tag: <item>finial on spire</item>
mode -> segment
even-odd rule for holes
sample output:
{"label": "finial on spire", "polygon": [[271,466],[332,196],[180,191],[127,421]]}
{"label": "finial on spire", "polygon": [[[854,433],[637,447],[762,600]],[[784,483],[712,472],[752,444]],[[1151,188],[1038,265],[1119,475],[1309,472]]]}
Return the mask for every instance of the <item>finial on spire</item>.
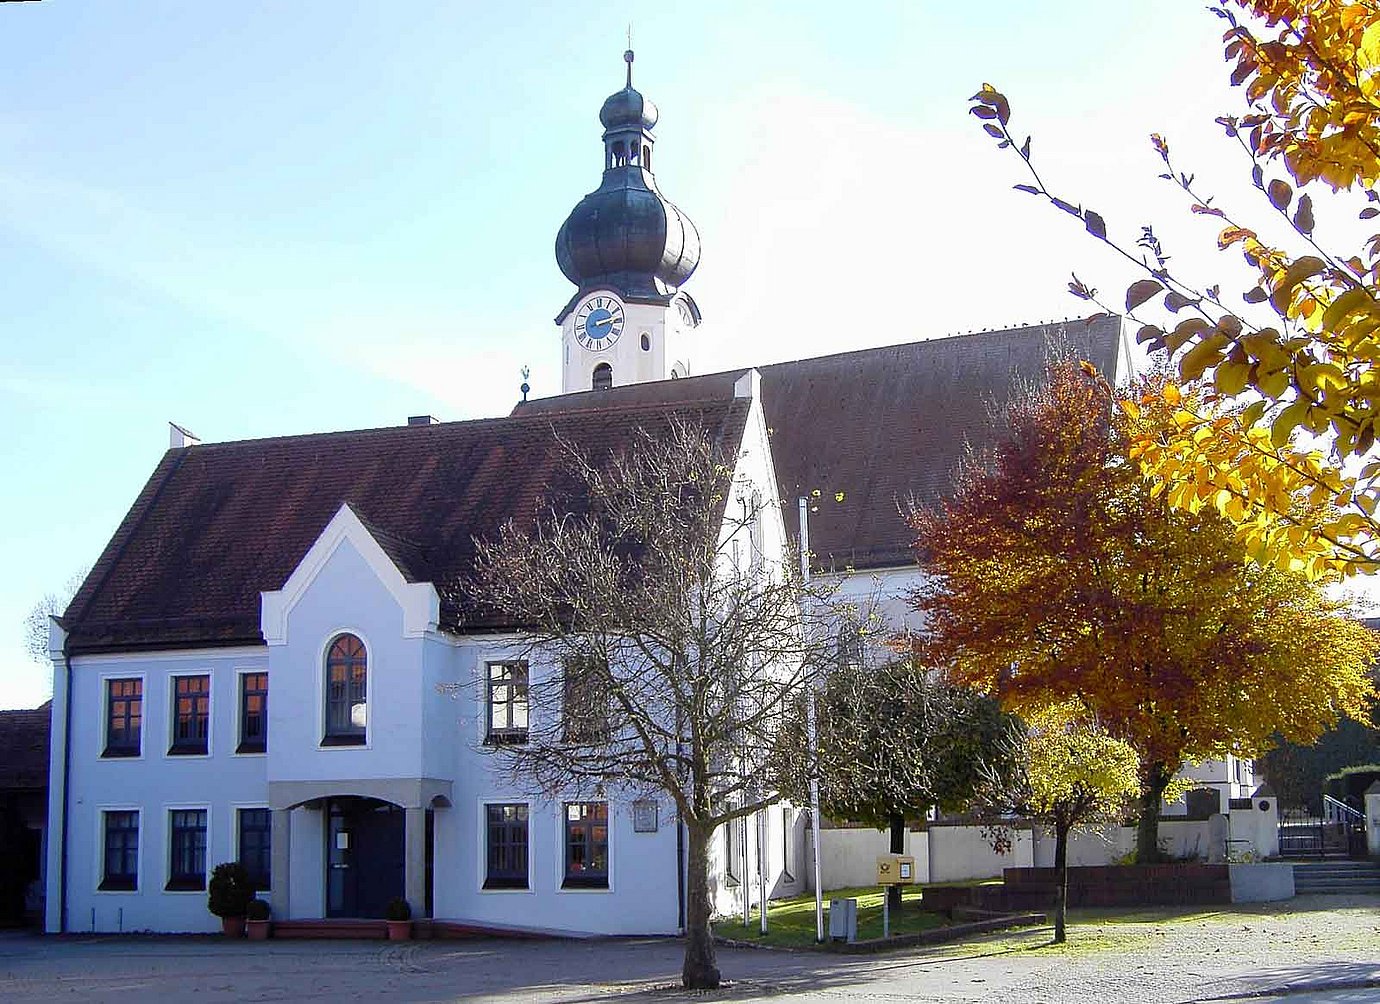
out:
{"label": "finial on spire", "polygon": [[631,22],[627,27],[627,48],[623,57],[627,65],[627,76],[626,87],[632,88],[632,66],[634,59],[634,55],[631,38],[632,34]]}
{"label": "finial on spire", "polygon": [[521,367],[521,373],[523,381],[520,387],[523,402],[527,401],[530,388],[528,381],[530,374],[530,368],[525,365]]}

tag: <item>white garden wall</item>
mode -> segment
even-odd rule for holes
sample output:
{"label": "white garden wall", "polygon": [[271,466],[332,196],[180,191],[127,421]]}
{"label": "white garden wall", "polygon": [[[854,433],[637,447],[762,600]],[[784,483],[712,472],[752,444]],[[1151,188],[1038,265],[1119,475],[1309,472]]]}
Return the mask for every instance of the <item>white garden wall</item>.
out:
{"label": "white garden wall", "polygon": [[[1000,877],[1006,867],[1053,867],[1055,842],[1052,832],[1042,827],[1012,829],[1010,852],[996,853],[982,827],[934,825],[923,831],[906,831],[905,852],[916,859],[917,884]],[[890,839],[885,831],[862,828],[829,828],[821,831],[821,883],[826,890],[875,884],[876,856],[889,853]],[[1250,809],[1233,810],[1227,822],[1228,845],[1222,852],[1238,859],[1249,856],[1264,858],[1278,854],[1278,812],[1273,797],[1258,798]],[[1097,866],[1117,863],[1128,857],[1135,848],[1136,830],[1128,826],[1071,835],[1067,863],[1072,866]],[[1161,818],[1160,845],[1171,857],[1209,859],[1211,821]]]}

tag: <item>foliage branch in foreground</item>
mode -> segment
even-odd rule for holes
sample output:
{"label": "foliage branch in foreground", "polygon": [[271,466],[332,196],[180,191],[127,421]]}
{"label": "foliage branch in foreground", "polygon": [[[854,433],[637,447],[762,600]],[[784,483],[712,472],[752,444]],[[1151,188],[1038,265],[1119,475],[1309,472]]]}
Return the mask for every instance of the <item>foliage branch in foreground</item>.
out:
{"label": "foliage branch in foreground", "polygon": [[[1321,579],[1380,570],[1380,461],[1373,458],[1380,410],[1380,232],[1354,241],[1325,239],[1316,226],[1315,193],[1330,190],[1329,210],[1371,220],[1380,216],[1380,5],[1348,0],[1219,0],[1211,10],[1227,25],[1223,38],[1232,84],[1244,88],[1246,113],[1216,119],[1238,148],[1257,200],[1246,216],[1224,208],[1174,160],[1163,137],[1150,137],[1165,169],[1160,176],[1183,191],[1191,213],[1219,220],[1218,249],[1240,252],[1256,281],[1237,296],[1175,271],[1152,226],[1144,226],[1135,242],[1114,240],[1102,215],[1048,188],[1031,161],[1029,137],[1020,145],[1011,131],[1009,100],[988,84],[974,96],[971,111],[1003,148],[1013,149],[1029,169],[1032,182],[1015,186],[1080,219],[1089,234],[1144,270],[1125,292],[1124,305],[1107,303],[1075,276],[1069,286],[1073,295],[1125,313],[1139,324],[1138,340],[1176,359],[1181,381],[1205,381],[1210,391],[1190,395],[1171,385],[1162,389],[1174,421],[1156,435],[1140,435],[1130,450],[1148,478],[1167,487],[1170,504],[1191,512],[1210,507],[1236,524],[1250,555]],[[1271,227],[1289,235],[1287,247],[1261,235]]]}

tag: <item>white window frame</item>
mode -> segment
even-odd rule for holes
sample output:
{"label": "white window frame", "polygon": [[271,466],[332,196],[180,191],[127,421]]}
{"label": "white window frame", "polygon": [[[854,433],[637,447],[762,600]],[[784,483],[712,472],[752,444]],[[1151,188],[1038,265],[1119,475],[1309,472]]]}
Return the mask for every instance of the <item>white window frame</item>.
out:
{"label": "white window frame", "polygon": [[[234,681],[232,726],[233,730],[231,752],[232,756],[255,758],[261,758],[267,756],[268,735],[267,730],[265,736],[265,750],[261,752],[238,752],[243,737],[241,733],[243,709],[242,703],[243,689],[243,676],[251,674],[260,674],[269,675],[268,666],[260,667],[235,667],[234,672]],[[270,678],[269,687],[269,696],[271,702],[272,690],[272,683]],[[269,724],[265,721],[266,731]],[[323,697],[323,714],[324,712],[324,695]]]}
{"label": "white window frame", "polygon": [[[555,891],[561,895],[607,895],[615,892],[615,807],[617,803],[609,797],[599,798],[574,795],[553,800],[557,823],[555,838],[559,853],[553,856],[555,865]],[[607,871],[607,887],[565,887],[566,869],[566,830],[565,805],[575,803],[593,803],[603,802],[607,807],[608,864]],[[529,809],[529,827],[531,814]]]}
{"label": "white window frame", "polygon": [[[129,896],[141,893],[146,872],[147,829],[143,806],[131,803],[101,803],[96,806],[95,825],[97,836],[94,849],[95,865],[93,872],[93,891],[100,896]],[[138,848],[136,860],[136,879],[134,888],[128,890],[100,889],[105,877],[106,825],[105,815],[110,812],[135,812],[138,818]]]}
{"label": "white window frame", "polygon": [[[208,891],[211,873],[216,863],[213,836],[214,832],[213,813],[210,803],[202,802],[169,802],[163,804],[162,833],[162,843],[163,872],[160,890],[164,895],[187,896],[205,896]],[[179,890],[168,890],[167,886],[172,877],[172,848],[171,841],[172,835],[171,814],[175,811],[196,811],[203,810],[206,814],[206,858],[201,889]]]}
{"label": "white window frame", "polygon": [[[537,814],[531,799],[523,796],[510,796],[502,794],[491,794],[478,797],[476,801],[478,822],[476,885],[477,891],[483,895],[530,895],[536,892],[536,825]],[[487,807],[491,805],[509,805],[526,805],[528,814],[527,823],[528,842],[527,849],[527,888],[486,888],[488,838]]]}
{"label": "white window frame", "polygon": [[[101,720],[100,740],[96,753],[96,760],[105,763],[140,761],[144,759],[149,735],[150,718],[148,711],[150,704],[150,689],[147,671],[141,670],[134,672],[104,671],[99,675],[98,701]],[[129,680],[138,679],[141,683],[141,719],[139,753],[131,756],[108,757],[104,754],[109,744],[110,706],[109,682],[115,680]]]}
{"label": "white window frame", "polygon": [[[168,711],[166,726],[166,740],[162,745],[164,760],[202,760],[210,758],[214,749],[216,701],[214,697],[215,675],[209,667],[187,670],[171,670],[166,675],[166,691],[165,700]],[[171,752],[175,739],[177,716],[177,698],[175,681],[179,678],[193,677],[204,676],[208,679],[207,697],[208,704],[206,752],[198,754],[185,753],[175,754]]]}
{"label": "white window frame", "polygon": [[[229,806],[229,844],[231,848],[231,854],[229,860],[238,862],[240,858],[240,832],[239,817],[241,810],[268,810],[270,814],[270,841],[272,830],[272,808],[265,802],[232,802]],[[270,890],[272,885],[271,848],[270,844]],[[257,894],[262,896],[265,892],[261,891]]]}
{"label": "white window frame", "polygon": [[[366,751],[372,748],[374,708],[375,647],[367,635],[357,627],[339,626],[328,630],[318,649],[315,674],[316,684],[316,749],[323,751]],[[327,679],[326,660],[331,645],[341,634],[351,634],[358,638],[364,646],[366,658],[366,685],[364,742],[360,744],[325,744],[327,724]]]}

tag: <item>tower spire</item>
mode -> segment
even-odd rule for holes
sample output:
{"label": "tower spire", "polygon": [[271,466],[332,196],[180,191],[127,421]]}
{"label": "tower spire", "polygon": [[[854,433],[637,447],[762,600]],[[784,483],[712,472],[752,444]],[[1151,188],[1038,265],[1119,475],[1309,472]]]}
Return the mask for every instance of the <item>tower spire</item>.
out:
{"label": "tower spire", "polygon": [[631,42],[631,25],[629,24],[627,33],[628,37],[628,47],[623,56],[627,66],[626,88],[632,88],[632,65],[634,61],[634,54]]}

